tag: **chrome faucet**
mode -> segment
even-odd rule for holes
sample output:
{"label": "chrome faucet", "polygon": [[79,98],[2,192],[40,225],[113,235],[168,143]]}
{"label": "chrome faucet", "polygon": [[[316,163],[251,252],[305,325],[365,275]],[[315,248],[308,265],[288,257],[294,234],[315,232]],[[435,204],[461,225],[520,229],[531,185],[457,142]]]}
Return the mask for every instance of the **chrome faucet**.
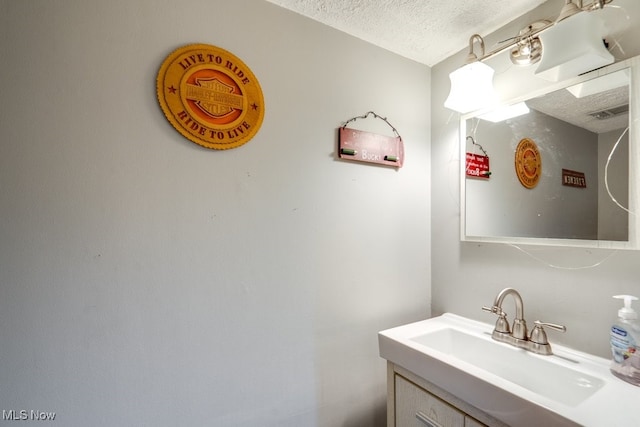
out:
{"label": "chrome faucet", "polygon": [[[495,327],[492,333],[492,338],[497,341],[504,342],[533,352],[538,354],[549,355],[553,354],[544,329],[544,326],[563,332],[566,332],[566,327],[561,325],[541,322],[537,320],[534,323],[534,328],[528,336],[527,326],[524,317],[524,306],[522,298],[518,292],[512,288],[504,288],[496,297],[492,307],[482,307],[482,309],[498,315]],[[510,328],[506,315],[502,308],[503,301],[507,295],[512,295],[515,301],[516,313],[512,328]]]}

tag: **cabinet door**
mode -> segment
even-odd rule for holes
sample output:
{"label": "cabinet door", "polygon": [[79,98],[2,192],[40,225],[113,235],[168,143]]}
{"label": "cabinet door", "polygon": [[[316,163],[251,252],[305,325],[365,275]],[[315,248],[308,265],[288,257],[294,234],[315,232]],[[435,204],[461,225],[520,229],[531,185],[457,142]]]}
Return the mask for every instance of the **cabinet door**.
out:
{"label": "cabinet door", "polygon": [[395,423],[396,427],[465,427],[465,415],[453,407],[400,376],[396,374],[395,379],[395,412],[396,418]]}
{"label": "cabinet door", "polygon": [[465,416],[465,427],[487,427],[486,425],[469,416]]}

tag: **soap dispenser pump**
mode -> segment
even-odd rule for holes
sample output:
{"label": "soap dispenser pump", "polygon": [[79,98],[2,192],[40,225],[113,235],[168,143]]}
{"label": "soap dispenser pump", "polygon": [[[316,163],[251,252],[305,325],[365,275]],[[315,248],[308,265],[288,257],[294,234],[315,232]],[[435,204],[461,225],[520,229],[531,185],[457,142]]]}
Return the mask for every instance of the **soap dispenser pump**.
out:
{"label": "soap dispenser pump", "polygon": [[625,319],[636,319],[639,317],[635,311],[631,306],[632,302],[638,300],[638,298],[634,296],[628,295],[617,295],[612,298],[624,300],[624,307],[618,311],[618,317]]}
{"label": "soap dispenser pump", "polygon": [[638,297],[627,295],[617,295],[612,298],[624,300],[624,307],[618,310],[618,319],[611,328],[610,338],[613,360],[611,366],[611,371],[613,375],[635,385],[640,386],[640,323],[638,323],[638,314],[632,307],[632,301],[638,300]]}

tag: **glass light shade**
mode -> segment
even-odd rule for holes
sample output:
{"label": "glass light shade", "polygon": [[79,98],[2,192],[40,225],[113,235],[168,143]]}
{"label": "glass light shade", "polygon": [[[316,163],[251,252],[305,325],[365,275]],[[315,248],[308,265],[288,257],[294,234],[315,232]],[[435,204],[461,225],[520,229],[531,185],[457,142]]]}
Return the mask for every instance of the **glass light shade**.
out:
{"label": "glass light shade", "polygon": [[577,98],[581,98],[625,86],[629,85],[629,71],[625,69],[574,85],[566,88],[571,93]]}
{"label": "glass light shade", "polygon": [[595,12],[580,12],[557,23],[539,35],[542,45],[542,59],[535,73],[539,77],[551,81],[560,81],[615,62],[614,58],[603,44],[604,24]]}
{"label": "glass light shade", "polygon": [[489,106],[495,101],[495,94],[493,88],[493,79],[494,71],[490,66],[478,61],[474,61],[450,73],[451,87],[450,93],[444,104],[445,107],[463,114]]}
{"label": "glass light shade", "polygon": [[524,101],[518,103],[501,107],[487,113],[478,116],[479,118],[490,121],[495,123],[499,122],[526,114],[530,113],[530,110]]}

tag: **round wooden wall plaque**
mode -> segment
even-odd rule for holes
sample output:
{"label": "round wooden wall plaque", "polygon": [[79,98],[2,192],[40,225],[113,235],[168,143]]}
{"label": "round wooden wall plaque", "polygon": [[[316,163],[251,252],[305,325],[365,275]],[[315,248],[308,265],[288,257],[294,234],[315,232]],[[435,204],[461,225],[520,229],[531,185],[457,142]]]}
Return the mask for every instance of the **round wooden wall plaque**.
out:
{"label": "round wooden wall plaque", "polygon": [[541,175],[542,165],[540,153],[534,141],[528,138],[524,138],[519,143],[516,149],[515,156],[515,168],[518,179],[523,186],[529,189],[534,188],[538,183]]}
{"label": "round wooden wall plaque", "polygon": [[226,149],[235,148],[249,141],[259,130],[264,117],[264,98],[259,82],[248,66],[230,52],[215,46],[203,44],[191,44],[178,49],[169,55],[160,67],[157,78],[157,94],[160,105],[166,117],[176,130],[185,137],[195,143],[210,149]]}

